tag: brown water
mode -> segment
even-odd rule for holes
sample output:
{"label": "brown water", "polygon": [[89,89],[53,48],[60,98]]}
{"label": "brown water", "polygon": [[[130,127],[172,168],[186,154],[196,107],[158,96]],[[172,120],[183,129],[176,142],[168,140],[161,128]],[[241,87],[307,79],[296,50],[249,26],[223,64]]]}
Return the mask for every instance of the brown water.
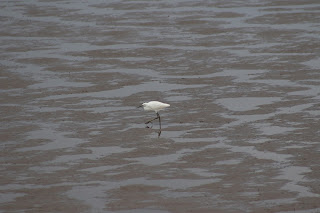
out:
{"label": "brown water", "polygon": [[[0,212],[116,212],[123,213],[226,212],[320,212],[319,124],[320,110],[320,2],[316,0],[269,1],[265,0],[241,1],[100,1],[31,1],[1,1],[0,6],[0,41],[1,145]],[[141,102],[157,100],[172,104],[170,108],[160,113],[162,118],[162,132],[158,138],[159,123],[153,121],[153,128],[146,128],[144,122],[156,115],[151,112],[144,112],[136,108]]]}

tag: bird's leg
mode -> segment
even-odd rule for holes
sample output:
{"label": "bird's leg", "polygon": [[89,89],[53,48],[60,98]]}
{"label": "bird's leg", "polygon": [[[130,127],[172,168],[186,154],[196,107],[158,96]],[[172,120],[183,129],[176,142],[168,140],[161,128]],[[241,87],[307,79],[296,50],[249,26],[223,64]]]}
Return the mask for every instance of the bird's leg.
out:
{"label": "bird's leg", "polygon": [[150,120],[144,123],[146,124],[150,123],[155,120],[159,118],[157,117],[155,118]]}
{"label": "bird's leg", "polygon": [[145,124],[147,124],[159,118],[159,114],[157,112],[157,117],[146,122]]}
{"label": "bird's leg", "polygon": [[149,124],[146,124],[146,128],[151,128],[153,127],[153,123],[151,122],[150,121],[151,125],[150,127],[147,125]]}
{"label": "bird's leg", "polygon": [[159,113],[157,113],[158,118],[159,120],[160,130],[161,132],[161,119]]}

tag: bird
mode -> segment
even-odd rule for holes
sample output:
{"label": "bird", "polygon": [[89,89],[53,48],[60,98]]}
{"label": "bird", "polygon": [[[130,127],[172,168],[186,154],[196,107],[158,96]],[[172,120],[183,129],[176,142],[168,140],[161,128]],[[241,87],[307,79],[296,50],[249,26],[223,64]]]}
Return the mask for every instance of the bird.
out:
{"label": "bird", "polygon": [[146,122],[144,123],[147,124],[153,121],[154,120],[159,119],[160,130],[161,128],[161,121],[159,113],[159,111],[164,109],[170,106],[170,104],[164,103],[157,101],[149,101],[151,102],[142,103],[139,107],[138,105],[138,109],[140,107],[144,107],[142,108],[146,111],[152,111],[156,112],[157,117]]}

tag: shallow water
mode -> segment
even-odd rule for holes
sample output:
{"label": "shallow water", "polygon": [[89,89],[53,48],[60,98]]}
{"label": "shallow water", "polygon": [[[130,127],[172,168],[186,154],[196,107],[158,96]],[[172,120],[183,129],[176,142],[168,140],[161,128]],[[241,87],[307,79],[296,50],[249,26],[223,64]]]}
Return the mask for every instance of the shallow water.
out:
{"label": "shallow water", "polygon": [[[0,35],[0,68],[1,158],[0,212],[156,212],[316,212],[320,211],[319,159],[320,79],[319,73],[320,25],[320,3],[316,1],[211,1],[92,1],[88,2],[68,1],[9,1],[0,3],[1,30]],[[160,137],[157,121],[146,128],[144,122],[156,115],[151,112],[144,112],[136,108],[141,102],[155,100],[171,103],[171,107],[161,112],[162,128]]]}

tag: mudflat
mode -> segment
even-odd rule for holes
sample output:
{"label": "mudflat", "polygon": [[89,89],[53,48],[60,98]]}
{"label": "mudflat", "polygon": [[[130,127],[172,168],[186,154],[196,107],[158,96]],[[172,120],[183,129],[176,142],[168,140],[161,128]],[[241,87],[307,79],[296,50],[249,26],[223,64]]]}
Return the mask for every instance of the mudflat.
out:
{"label": "mudflat", "polygon": [[[248,1],[60,1],[34,1],[6,1],[0,3],[0,111],[1,115],[0,150],[0,212],[117,212],[121,213],[248,212],[320,212],[319,124],[320,112],[320,1],[270,1],[266,0]],[[140,103],[153,100],[161,101],[172,105],[161,113],[162,129],[160,134],[157,120],[147,126],[144,122],[156,116],[154,112],[146,112],[136,108]]]}

